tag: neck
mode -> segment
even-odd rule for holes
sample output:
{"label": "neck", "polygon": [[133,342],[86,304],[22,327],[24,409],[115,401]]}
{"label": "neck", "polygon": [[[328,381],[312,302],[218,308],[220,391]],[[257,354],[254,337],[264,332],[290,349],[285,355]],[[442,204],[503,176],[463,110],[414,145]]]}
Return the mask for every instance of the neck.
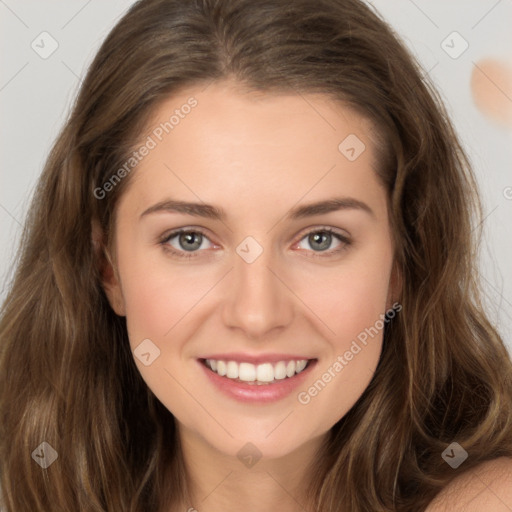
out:
{"label": "neck", "polygon": [[[233,457],[219,451],[193,432],[180,428],[180,441],[186,472],[189,494],[185,501],[173,508],[171,512],[218,512],[236,509],[254,512],[266,512],[270,510],[278,510],[282,512],[295,512],[299,510],[306,512],[314,510],[306,494],[311,475],[312,465],[320,452],[325,435],[314,438],[292,452],[282,457],[270,459],[263,457],[256,461],[248,457]],[[252,453],[249,447],[246,453]]]}

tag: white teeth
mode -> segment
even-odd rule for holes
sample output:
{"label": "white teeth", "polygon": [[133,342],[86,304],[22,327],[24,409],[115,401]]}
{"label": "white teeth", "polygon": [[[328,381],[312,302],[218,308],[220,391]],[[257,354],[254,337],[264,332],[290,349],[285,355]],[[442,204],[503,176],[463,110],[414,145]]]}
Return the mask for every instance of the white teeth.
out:
{"label": "white teeth", "polygon": [[301,372],[305,367],[307,363],[307,361],[303,360],[301,361],[296,361],[296,372]]}
{"label": "white teeth", "polygon": [[254,365],[247,363],[240,363],[239,368],[239,379],[243,381],[250,382],[252,382],[256,380],[256,368]]}
{"label": "white teeth", "polygon": [[265,363],[257,366],[256,370],[257,380],[261,382],[270,382],[274,380],[274,370],[271,364],[269,363]]}
{"label": "white teeth", "polygon": [[216,372],[221,376],[225,376],[227,372],[227,370],[226,363],[223,361],[216,361],[217,367]]}
{"label": "white teeth", "polygon": [[229,361],[227,364],[227,370],[226,377],[233,379],[234,379],[238,378],[239,374],[238,364],[237,363],[233,361]]}
{"label": "white teeth", "polygon": [[286,367],[286,373],[287,377],[292,377],[295,373],[296,368],[296,364],[295,361],[289,361]]}
{"label": "white teeth", "polygon": [[286,366],[285,362],[281,361],[274,366],[274,378],[277,380],[281,380],[285,378],[286,378]]}
{"label": "white teeth", "polygon": [[238,363],[234,361],[229,361],[206,359],[206,365],[213,371],[221,376],[225,376],[228,378],[248,382],[266,383],[291,377],[303,371],[307,365],[308,360],[302,360],[280,361],[274,364],[270,363],[264,363],[256,365],[246,362]]}

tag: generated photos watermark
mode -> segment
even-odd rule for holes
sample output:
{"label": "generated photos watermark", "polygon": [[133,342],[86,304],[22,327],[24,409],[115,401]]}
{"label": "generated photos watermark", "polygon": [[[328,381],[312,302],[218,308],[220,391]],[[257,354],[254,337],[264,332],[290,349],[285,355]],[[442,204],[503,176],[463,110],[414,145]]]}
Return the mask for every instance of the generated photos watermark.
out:
{"label": "generated photos watermark", "polygon": [[119,167],[101,187],[96,187],[93,192],[94,196],[99,200],[104,199],[108,193],[112,191],[133,169],[145,157],[162,141],[164,137],[172,131],[198,104],[197,99],[192,96],[179,109],[175,109],[173,114],[169,118],[169,120],[162,123],[155,127],[144,143]]}
{"label": "generated photos watermark", "polygon": [[383,330],[385,325],[391,321],[402,309],[402,305],[396,302],[387,310],[385,314],[381,314],[379,319],[375,321],[374,325],[365,329],[357,335],[356,339],[352,341],[349,349],[342,355],[338,355],[336,359],[315,383],[306,390],[299,392],[297,396],[298,402],[303,405],[309,404],[313,398],[319,394],[327,385],[330,382],[359,354],[368,343],[368,341],[376,336]]}

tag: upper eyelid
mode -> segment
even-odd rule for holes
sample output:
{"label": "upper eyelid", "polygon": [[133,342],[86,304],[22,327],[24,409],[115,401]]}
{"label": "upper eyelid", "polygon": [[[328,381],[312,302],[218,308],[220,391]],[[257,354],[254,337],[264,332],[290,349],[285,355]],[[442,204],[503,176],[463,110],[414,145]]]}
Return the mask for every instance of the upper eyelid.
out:
{"label": "upper eyelid", "polygon": [[309,234],[319,232],[326,231],[332,233],[332,234],[341,236],[343,238],[352,238],[348,231],[343,229],[325,225],[319,225],[318,227],[314,226],[312,227],[308,227],[303,229],[298,236],[300,236],[299,240],[300,240]]}
{"label": "upper eyelid", "polygon": [[160,242],[164,242],[169,240],[183,233],[197,233],[201,234],[213,243],[215,243],[211,239],[206,230],[202,228],[196,227],[186,227],[184,228],[178,228],[170,231],[162,235],[158,238]]}

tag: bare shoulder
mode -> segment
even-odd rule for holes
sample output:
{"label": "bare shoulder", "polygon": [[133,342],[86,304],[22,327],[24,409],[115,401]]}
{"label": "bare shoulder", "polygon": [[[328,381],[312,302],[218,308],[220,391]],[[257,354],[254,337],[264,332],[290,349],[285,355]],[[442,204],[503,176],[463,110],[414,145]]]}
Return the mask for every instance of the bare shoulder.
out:
{"label": "bare shoulder", "polygon": [[483,463],[453,480],[436,498],[425,511],[427,512],[512,512],[512,458],[501,457],[496,459]]}

